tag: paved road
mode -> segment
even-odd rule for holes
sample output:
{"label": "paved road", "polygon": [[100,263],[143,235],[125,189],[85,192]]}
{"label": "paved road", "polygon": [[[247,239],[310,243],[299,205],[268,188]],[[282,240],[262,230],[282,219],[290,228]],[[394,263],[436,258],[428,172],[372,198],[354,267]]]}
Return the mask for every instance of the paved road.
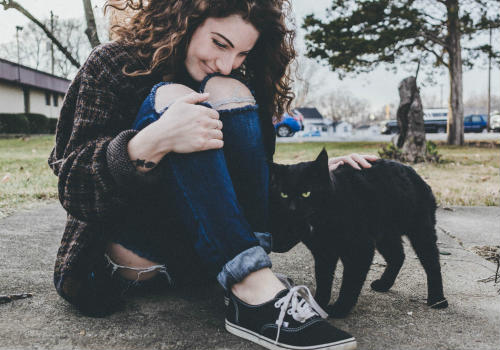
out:
{"label": "paved road", "polygon": [[[0,220],[0,294],[30,291],[35,294],[33,298],[0,305],[0,349],[239,349],[262,349],[224,331],[222,293],[217,286],[198,289],[169,291],[161,295],[137,296],[129,299],[124,310],[104,319],[95,319],[82,316],[56,294],[52,284],[52,267],[66,216],[57,202],[29,210],[18,212],[11,216]],[[383,259],[377,255],[358,303],[353,312],[344,320],[332,320],[333,324],[349,331],[356,336],[360,349],[500,349],[500,306],[499,285],[477,281],[494,274],[496,266],[469,251],[473,245],[500,245],[500,207],[461,207],[438,211],[439,248],[452,254],[441,257],[445,291],[451,306],[444,310],[431,310],[425,304],[426,286],[424,273],[409,245],[405,244],[407,258],[396,284],[390,292],[381,294],[369,290],[369,283],[380,275],[383,269]],[[272,254],[275,270],[289,275],[298,283],[314,288],[312,257],[303,245],[299,245],[287,254]],[[338,291],[338,279],[334,289]]]}

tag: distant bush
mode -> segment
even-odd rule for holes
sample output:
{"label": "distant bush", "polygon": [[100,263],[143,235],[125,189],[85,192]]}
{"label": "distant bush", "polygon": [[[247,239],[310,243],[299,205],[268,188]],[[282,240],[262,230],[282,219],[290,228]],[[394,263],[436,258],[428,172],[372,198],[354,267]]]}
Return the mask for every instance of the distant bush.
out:
{"label": "distant bush", "polygon": [[26,114],[0,114],[0,133],[30,133],[30,128],[28,119]]}
{"label": "distant bush", "polygon": [[27,116],[29,124],[30,133],[33,134],[41,134],[48,133],[48,119],[45,115],[39,114],[28,114]]}
{"label": "distant bush", "polygon": [[29,114],[21,113],[0,113],[0,133],[11,133],[34,134],[38,134],[55,133],[55,127],[57,123],[57,119],[53,118],[47,118],[44,114],[28,113]]}

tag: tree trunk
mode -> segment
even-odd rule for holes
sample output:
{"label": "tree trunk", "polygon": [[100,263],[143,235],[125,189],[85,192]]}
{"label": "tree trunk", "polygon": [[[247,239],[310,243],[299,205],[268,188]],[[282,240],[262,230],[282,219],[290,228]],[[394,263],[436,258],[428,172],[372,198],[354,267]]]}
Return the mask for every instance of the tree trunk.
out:
{"label": "tree trunk", "polygon": [[87,26],[87,30],[86,28],[85,33],[86,34],[92,47],[93,48],[99,45],[100,45],[100,41],[98,37],[97,28],[91,2],[91,0],[83,0],[84,9]]}
{"label": "tree trunk", "polygon": [[450,92],[449,103],[448,128],[448,136],[447,143],[451,145],[463,145],[464,143],[463,89],[461,47],[461,36],[459,18],[459,7],[458,0],[447,0],[446,3],[448,17],[447,22],[448,35],[447,36],[447,48],[449,59]]}
{"label": "tree trunk", "polygon": [[397,119],[400,130],[400,134],[396,145],[401,148],[402,156],[402,160],[415,163],[426,160],[426,143],[422,104],[415,77],[407,77],[400,82],[399,86],[400,104],[397,111]]}

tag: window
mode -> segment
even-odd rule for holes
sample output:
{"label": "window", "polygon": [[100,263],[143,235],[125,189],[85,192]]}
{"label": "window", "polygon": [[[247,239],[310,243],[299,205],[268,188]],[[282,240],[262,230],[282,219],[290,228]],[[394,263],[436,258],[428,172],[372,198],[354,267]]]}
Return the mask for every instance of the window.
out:
{"label": "window", "polygon": [[50,92],[46,91],[45,94],[45,99],[46,105],[50,106],[51,100],[51,96]]}
{"label": "window", "polygon": [[53,104],[56,108],[58,105],[58,93],[53,93]]}
{"label": "window", "polygon": [[481,123],[482,121],[481,117],[479,115],[476,115],[472,116],[472,122],[477,123]]}

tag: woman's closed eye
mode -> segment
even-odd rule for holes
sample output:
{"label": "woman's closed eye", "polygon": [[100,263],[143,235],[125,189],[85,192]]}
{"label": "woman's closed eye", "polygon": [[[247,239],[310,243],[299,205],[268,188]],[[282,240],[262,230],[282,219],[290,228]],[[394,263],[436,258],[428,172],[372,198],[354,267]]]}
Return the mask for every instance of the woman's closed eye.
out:
{"label": "woman's closed eye", "polygon": [[224,49],[228,48],[227,47],[227,45],[222,43],[215,39],[212,39],[213,43],[218,47]]}

